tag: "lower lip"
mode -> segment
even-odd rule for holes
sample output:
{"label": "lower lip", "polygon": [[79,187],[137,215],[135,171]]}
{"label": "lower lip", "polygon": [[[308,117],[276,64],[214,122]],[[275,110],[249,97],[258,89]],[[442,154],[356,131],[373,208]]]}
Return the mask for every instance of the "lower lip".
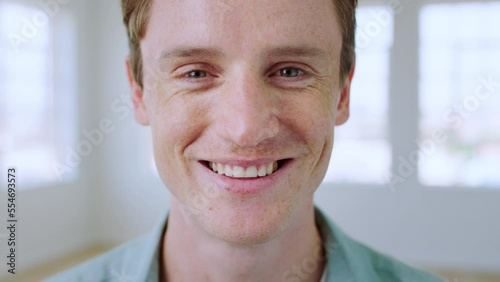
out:
{"label": "lower lip", "polygon": [[234,178],[216,173],[200,162],[199,165],[203,167],[202,171],[208,176],[206,176],[209,181],[215,183],[218,187],[222,188],[231,193],[242,195],[255,195],[270,190],[277,185],[280,180],[285,174],[286,171],[291,164],[292,160],[283,161],[277,171],[270,175],[254,178]]}

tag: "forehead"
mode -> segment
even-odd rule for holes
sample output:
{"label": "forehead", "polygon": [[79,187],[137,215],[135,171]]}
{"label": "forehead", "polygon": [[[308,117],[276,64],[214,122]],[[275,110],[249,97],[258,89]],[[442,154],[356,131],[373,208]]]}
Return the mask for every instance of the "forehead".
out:
{"label": "forehead", "polygon": [[326,53],[340,53],[341,43],[341,36],[335,8],[332,0],[256,0],[252,1],[224,0],[153,0],[145,38],[142,43],[143,50],[158,54],[177,46],[208,47],[222,50],[225,55],[239,55],[286,46],[306,46],[323,50]]}

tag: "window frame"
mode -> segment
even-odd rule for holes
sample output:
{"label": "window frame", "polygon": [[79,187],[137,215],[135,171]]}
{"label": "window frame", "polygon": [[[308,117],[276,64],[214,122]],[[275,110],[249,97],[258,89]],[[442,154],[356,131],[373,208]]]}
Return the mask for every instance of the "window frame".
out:
{"label": "window frame", "polygon": [[[420,125],[420,84],[420,13],[423,7],[430,4],[489,3],[500,2],[496,0],[425,0],[421,1],[401,0],[390,0],[386,1],[374,0],[361,0],[358,5],[363,7],[378,6],[387,6],[391,8],[393,15],[393,42],[389,52],[388,120],[387,118],[388,138],[391,155],[390,176],[385,184],[354,182],[325,182],[329,184],[341,184],[346,186],[367,187],[385,187],[394,190],[409,187],[421,187],[431,189],[448,189],[452,186],[425,185],[419,178],[419,167],[410,163],[405,174],[402,174],[400,168],[408,164],[409,157],[413,157],[419,150],[419,144],[422,140]],[[497,189],[491,186],[478,186],[454,185],[453,188],[470,190],[471,188],[492,189]]]}

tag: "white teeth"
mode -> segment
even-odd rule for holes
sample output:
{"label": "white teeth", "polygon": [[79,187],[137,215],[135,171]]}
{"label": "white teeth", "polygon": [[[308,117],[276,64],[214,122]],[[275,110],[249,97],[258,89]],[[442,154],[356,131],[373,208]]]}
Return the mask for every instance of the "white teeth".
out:
{"label": "white teeth", "polygon": [[232,176],[234,176],[236,178],[241,178],[245,177],[245,169],[243,167],[235,166],[233,168],[233,172]]}
{"label": "white teeth", "polygon": [[229,177],[233,176],[233,170],[229,165],[225,165],[224,170],[224,174],[227,176],[231,176]]}
{"label": "white teeth", "polygon": [[261,177],[266,176],[267,172],[267,167],[265,165],[261,165],[263,166],[260,166],[257,174]]}
{"label": "white teeth", "polygon": [[266,171],[268,175],[273,173],[273,168],[274,164],[272,163],[271,163],[267,165]]}
{"label": "white teeth", "polygon": [[248,167],[245,173],[245,177],[249,178],[253,178],[257,177],[257,170],[256,166],[251,166],[249,167]]}
{"label": "white teeth", "polygon": [[250,178],[263,177],[269,175],[273,173],[278,169],[278,165],[277,160],[266,165],[252,166],[246,168],[238,166],[234,166],[225,164],[209,162],[208,165],[213,171],[219,174],[229,176],[227,177],[242,178]]}
{"label": "white teeth", "polygon": [[224,174],[224,166],[222,164],[218,163],[217,164],[217,170],[219,174]]}

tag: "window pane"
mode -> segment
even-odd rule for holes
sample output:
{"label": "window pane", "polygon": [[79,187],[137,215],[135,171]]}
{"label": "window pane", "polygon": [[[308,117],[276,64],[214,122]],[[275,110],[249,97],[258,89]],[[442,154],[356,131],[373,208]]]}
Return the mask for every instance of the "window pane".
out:
{"label": "window pane", "polygon": [[381,6],[373,6],[371,7],[360,7],[357,12],[358,26],[356,36],[356,69],[351,91],[351,116],[347,123],[335,129],[335,144],[329,168],[324,181],[367,183],[385,183],[388,178],[391,162],[391,154],[387,133],[389,54],[393,39],[393,14],[389,7]]}
{"label": "window pane", "polygon": [[423,8],[420,15],[420,104],[421,116],[420,123],[421,137],[428,145],[428,151],[421,156],[422,160],[419,166],[419,176],[423,184],[432,185],[449,185],[484,186],[500,184],[500,100],[500,71],[499,67],[500,57],[500,16],[500,1],[489,3],[471,3],[428,5]]}
{"label": "window pane", "polygon": [[[21,179],[20,189],[31,188],[59,180],[53,168],[53,164],[61,153],[57,143],[63,137],[74,133],[66,127],[58,127],[58,120],[74,120],[69,115],[60,116],[59,111],[60,106],[68,107],[72,105],[60,105],[56,103],[56,89],[55,85],[59,78],[55,70],[54,41],[55,27],[51,18],[46,15],[41,8],[9,2],[1,2],[0,7],[0,33],[7,36],[0,37],[0,161],[1,167],[10,166],[17,166]],[[66,180],[76,174],[70,173],[59,179]],[[71,62],[71,58],[62,58],[67,65]],[[73,92],[69,91],[63,94],[72,97]],[[60,57],[64,50],[60,50]]]}

